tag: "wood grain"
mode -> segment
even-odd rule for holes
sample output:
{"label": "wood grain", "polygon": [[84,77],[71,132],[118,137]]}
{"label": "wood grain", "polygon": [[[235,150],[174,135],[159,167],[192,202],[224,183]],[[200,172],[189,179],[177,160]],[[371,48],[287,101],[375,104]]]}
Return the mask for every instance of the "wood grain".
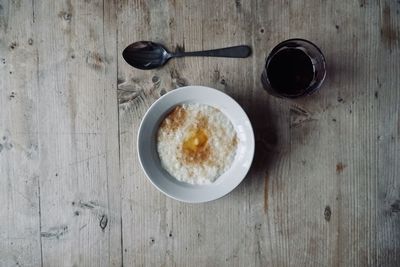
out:
{"label": "wood grain", "polygon": [[40,160],[38,126],[37,122],[39,118],[37,112],[38,104],[37,62],[37,50],[34,45],[34,33],[32,7],[30,2],[9,3],[5,1],[0,1],[0,116],[0,216],[1,220],[0,227],[0,266],[40,266],[41,262],[40,233],[40,208],[39,191]]}
{"label": "wood grain", "polygon": [[[0,1],[0,203],[0,218],[0,266],[343,266],[400,266],[400,92],[400,25],[399,4],[395,1],[270,1],[252,0],[218,1],[204,0],[135,1],[62,0],[58,1]],[[251,170],[239,187],[218,201],[196,205],[177,202],[158,192],[147,180],[139,165],[136,152],[136,140],[139,123],[149,106],[163,94],[178,87],[192,84],[214,87],[228,94],[240,103],[251,119],[256,136],[256,154]],[[328,74],[322,89],[314,95],[296,100],[279,99],[266,94],[260,82],[265,56],[280,41],[295,37],[304,38],[315,42],[325,54]],[[128,44],[139,40],[150,40],[163,43],[171,51],[178,49],[190,51],[244,44],[252,45],[253,55],[247,59],[187,58],[172,60],[163,68],[149,71],[134,70],[122,59],[121,52]]]}
{"label": "wood grain", "polygon": [[114,4],[107,1],[69,1],[35,1],[36,33],[39,62],[39,94],[40,104],[38,108],[39,117],[40,141],[41,242],[44,266],[64,265],[69,266],[121,266],[120,200],[117,193],[120,189],[118,163],[119,153],[116,90],[116,21]]}
{"label": "wood grain", "polygon": [[1,216],[6,219],[5,228],[1,227],[2,266],[59,266],[117,266],[121,265],[120,200],[116,193],[120,190],[118,163],[118,128],[116,90],[116,20],[114,4],[106,2],[41,1],[26,3],[17,1],[9,3],[9,7],[2,5],[1,12],[10,12],[7,18],[2,19],[2,31],[6,33],[7,40],[2,41],[1,51],[7,56],[2,67],[2,122],[1,126],[2,142],[1,164],[2,202]]}

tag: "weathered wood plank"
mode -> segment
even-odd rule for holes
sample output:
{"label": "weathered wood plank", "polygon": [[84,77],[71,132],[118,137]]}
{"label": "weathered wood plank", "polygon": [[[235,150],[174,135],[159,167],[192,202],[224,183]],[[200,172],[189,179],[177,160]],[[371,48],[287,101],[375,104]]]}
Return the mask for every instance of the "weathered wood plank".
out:
{"label": "weathered wood plank", "polygon": [[[382,266],[393,266],[400,265],[400,147],[400,60],[400,6],[399,1],[380,1],[375,15],[371,16],[377,23],[377,42],[369,44],[374,60],[370,62],[371,70],[368,74],[371,88],[370,94],[374,94],[374,101],[369,102],[370,107],[366,112],[370,114],[370,119],[365,122],[365,129],[372,132],[369,139],[369,144],[376,143],[374,147],[370,145],[365,152],[369,154],[367,165],[368,174],[375,178],[368,181],[366,188],[376,190],[371,194],[367,196],[371,206],[376,208],[368,223],[376,223],[375,227],[376,231],[370,231],[367,237],[375,239],[375,244],[369,243],[369,247],[376,244],[376,264]],[[374,164],[374,168],[368,169],[370,162]]]}
{"label": "weathered wood plank", "polygon": [[121,231],[118,162],[118,127],[116,93],[116,20],[114,3],[107,1],[67,1],[36,1],[34,6],[39,65],[39,91],[38,122],[40,150],[41,240],[43,255],[43,265],[48,266],[121,266]]}
{"label": "weathered wood plank", "polygon": [[32,7],[32,3],[26,1],[22,2],[0,1],[0,151],[0,217],[2,221],[0,225],[0,266],[40,266],[41,262],[39,204],[39,187],[40,161],[38,127],[38,115],[37,56],[37,50],[35,46]]}

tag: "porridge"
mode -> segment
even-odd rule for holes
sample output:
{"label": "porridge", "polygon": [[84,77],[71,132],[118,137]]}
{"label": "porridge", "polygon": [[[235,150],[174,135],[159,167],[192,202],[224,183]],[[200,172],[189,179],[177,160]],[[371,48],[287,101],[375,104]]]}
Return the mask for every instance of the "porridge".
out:
{"label": "porridge", "polygon": [[219,110],[213,107],[202,104],[183,104],[175,107],[165,118],[161,124],[157,134],[157,149],[163,168],[177,180],[193,184],[208,184],[213,182],[226,171],[229,169],[235,157],[238,140],[235,129],[228,118]]}

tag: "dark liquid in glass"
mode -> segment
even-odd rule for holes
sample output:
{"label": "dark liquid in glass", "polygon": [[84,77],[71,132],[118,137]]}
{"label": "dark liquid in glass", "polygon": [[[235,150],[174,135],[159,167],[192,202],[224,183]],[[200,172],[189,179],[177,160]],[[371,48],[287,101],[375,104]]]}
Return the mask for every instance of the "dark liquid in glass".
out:
{"label": "dark liquid in glass", "polygon": [[274,89],[282,94],[292,96],[303,94],[313,80],[314,78],[314,69],[313,64],[309,56],[302,50],[295,48],[286,48],[274,54],[267,68],[267,73],[270,83]]}

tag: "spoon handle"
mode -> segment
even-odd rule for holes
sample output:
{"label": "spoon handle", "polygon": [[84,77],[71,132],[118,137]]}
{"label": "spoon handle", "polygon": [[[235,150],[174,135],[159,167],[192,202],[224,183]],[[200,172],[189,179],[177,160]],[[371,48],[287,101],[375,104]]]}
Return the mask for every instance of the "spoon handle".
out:
{"label": "spoon handle", "polygon": [[251,53],[251,49],[250,47],[245,45],[240,45],[242,46],[237,46],[231,47],[212,50],[199,51],[193,52],[178,52],[173,54],[173,57],[196,56],[200,56],[217,57],[241,58],[245,58],[249,56]]}

